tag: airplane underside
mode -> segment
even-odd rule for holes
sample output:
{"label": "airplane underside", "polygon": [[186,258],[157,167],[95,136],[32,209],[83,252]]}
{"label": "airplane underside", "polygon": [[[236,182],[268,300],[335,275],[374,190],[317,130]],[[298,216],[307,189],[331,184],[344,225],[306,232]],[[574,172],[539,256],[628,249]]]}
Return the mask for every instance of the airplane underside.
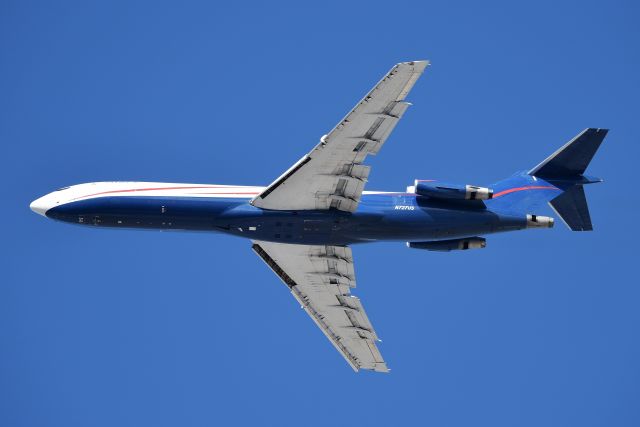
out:
{"label": "airplane underside", "polygon": [[280,243],[311,245],[317,244],[340,245],[377,241],[414,241],[458,238],[527,228],[526,216],[505,215],[492,212],[484,208],[461,203],[426,200],[413,194],[401,193],[364,196],[357,211],[353,213],[334,210],[324,211],[286,211],[264,210],[250,206],[249,199],[186,197],[105,197],[78,201],[53,208],[46,213],[47,217],[70,223],[100,227],[218,232],[251,239]]}

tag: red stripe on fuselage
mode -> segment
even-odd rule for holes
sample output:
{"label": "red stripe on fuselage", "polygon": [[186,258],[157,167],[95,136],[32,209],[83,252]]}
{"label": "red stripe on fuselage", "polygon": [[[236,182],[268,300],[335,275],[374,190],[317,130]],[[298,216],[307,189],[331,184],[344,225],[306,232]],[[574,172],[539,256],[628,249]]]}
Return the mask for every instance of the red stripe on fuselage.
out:
{"label": "red stripe on fuselage", "polygon": [[[242,187],[226,186],[182,186],[178,187],[166,187],[144,188],[136,189],[114,190],[100,192],[82,196],[72,199],[73,201],[84,198],[108,194],[152,191],[173,190],[200,189],[227,188],[240,188]],[[559,190],[558,188],[551,186],[524,186],[504,190],[493,195],[493,199],[499,197],[515,192],[533,190]],[[254,195],[261,194],[258,192],[203,192],[199,193],[189,193],[195,195],[199,194],[234,195]],[[405,196],[416,196],[415,193],[383,193],[373,193],[369,195]]]}
{"label": "red stripe on fuselage", "polygon": [[493,195],[493,198],[501,197],[501,196],[512,193],[521,191],[534,190],[559,190],[558,188],[551,186],[524,186],[522,187],[518,187],[504,190]]}
{"label": "red stripe on fuselage", "polygon": [[200,192],[198,193],[187,193],[185,194],[200,195],[205,195],[203,194],[210,195],[257,195],[261,193],[257,192],[231,192],[233,193],[227,192]]}
{"label": "red stripe on fuselage", "polygon": [[77,200],[83,198],[101,195],[106,194],[125,193],[134,192],[153,191],[168,190],[191,189],[200,189],[223,188],[237,188],[239,187],[227,186],[182,186],[178,187],[168,187],[146,188],[135,189],[115,190],[107,191],[81,196],[71,200]]}

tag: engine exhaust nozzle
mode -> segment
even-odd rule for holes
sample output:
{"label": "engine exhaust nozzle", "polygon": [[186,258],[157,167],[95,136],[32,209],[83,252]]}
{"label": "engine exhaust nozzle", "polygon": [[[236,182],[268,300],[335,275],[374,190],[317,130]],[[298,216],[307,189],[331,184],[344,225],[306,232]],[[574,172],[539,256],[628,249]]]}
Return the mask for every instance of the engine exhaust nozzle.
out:
{"label": "engine exhaust nozzle", "polygon": [[550,217],[528,214],[527,217],[527,225],[526,223],[527,228],[552,228],[554,225],[554,219]]}

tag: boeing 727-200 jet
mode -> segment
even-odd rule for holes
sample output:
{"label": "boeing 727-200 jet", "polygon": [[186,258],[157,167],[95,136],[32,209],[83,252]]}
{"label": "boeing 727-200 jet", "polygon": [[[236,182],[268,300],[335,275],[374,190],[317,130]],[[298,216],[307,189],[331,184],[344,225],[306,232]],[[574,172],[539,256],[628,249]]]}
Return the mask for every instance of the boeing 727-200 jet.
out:
{"label": "boeing 727-200 jet", "polygon": [[52,219],[95,227],[189,230],[225,233],[250,239],[253,250],[286,285],[295,298],[354,370],[364,369],[387,373],[388,368],[377,347],[378,338],[360,300],[350,293],[356,282],[351,244],[380,241],[405,241],[408,247],[433,251],[461,250],[486,247],[483,235],[532,228],[550,228],[554,223],[552,218],[535,214],[538,208],[547,202],[571,230],[582,231],[593,229],[583,187],[602,180],[583,174],[605,136],[607,129],[587,128],[538,165],[487,187],[418,179],[403,192],[363,191],[371,169],[364,162],[367,156],[377,154],[410,105],[405,99],[429,63],[425,60],[397,64],[374,87],[312,150],[266,187],[138,182],[96,182],[65,187],[37,199],[29,205],[33,211]]}

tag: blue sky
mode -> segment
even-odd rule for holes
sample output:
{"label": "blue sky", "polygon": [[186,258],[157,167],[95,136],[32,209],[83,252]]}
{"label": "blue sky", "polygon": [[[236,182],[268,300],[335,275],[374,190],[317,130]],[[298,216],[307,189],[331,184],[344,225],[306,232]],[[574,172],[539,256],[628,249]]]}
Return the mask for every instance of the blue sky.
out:
{"label": "blue sky", "polygon": [[[3,1],[0,5],[0,124],[2,196],[2,241],[0,293],[0,426],[31,426],[390,425],[481,426],[637,426],[640,422],[640,292],[637,276],[637,214],[640,202],[635,186],[639,149],[640,10],[635,2],[338,2],[294,3],[136,2],[53,2]],[[399,242],[354,247],[360,295],[383,342],[380,347],[392,371],[390,375],[354,374],[276,278],[250,250],[248,241],[218,235],[96,230],[47,221],[29,211],[28,202],[56,188],[80,182],[126,180],[260,185],[269,183],[316,143],[395,62],[430,58],[432,64],[409,97],[413,105],[373,164],[368,190],[399,190],[419,178],[438,178],[459,183],[487,184],[533,166],[586,126],[612,129],[589,171],[606,182],[588,189],[594,233],[572,233],[562,227],[491,236],[485,250],[443,254],[409,250]]]}

